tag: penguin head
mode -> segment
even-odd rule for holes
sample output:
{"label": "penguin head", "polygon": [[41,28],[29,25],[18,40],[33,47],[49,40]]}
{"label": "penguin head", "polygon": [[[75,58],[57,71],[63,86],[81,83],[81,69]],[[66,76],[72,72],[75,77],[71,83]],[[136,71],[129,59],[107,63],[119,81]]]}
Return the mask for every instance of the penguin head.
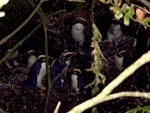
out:
{"label": "penguin head", "polygon": [[59,60],[61,62],[69,65],[72,57],[78,54],[75,52],[71,52],[66,50],[60,55]]}
{"label": "penguin head", "polygon": [[119,71],[123,71],[124,67],[124,60],[126,55],[126,51],[124,50],[122,51],[121,51],[115,54],[114,57],[114,62],[116,66]]}
{"label": "penguin head", "polygon": [[30,50],[26,52],[28,53],[27,54],[28,56],[35,55],[35,51],[34,50]]}
{"label": "penguin head", "polygon": [[[46,62],[46,58],[45,60],[46,56],[42,54],[43,55],[39,55],[37,59],[43,61],[41,62]],[[51,56],[48,56],[49,62],[50,63],[55,59]]]}
{"label": "penguin head", "polygon": [[39,55],[37,59],[40,60],[38,59],[45,58],[45,55]]}
{"label": "penguin head", "polygon": [[85,25],[84,24],[77,22],[79,23],[76,23],[72,25],[71,34],[73,38],[76,42],[84,42],[85,38],[84,40],[85,35],[84,37],[85,33],[84,35]]}
{"label": "penguin head", "polygon": [[117,31],[121,29],[121,28],[120,24],[114,24],[114,22],[111,26],[111,27],[114,32],[114,33],[119,32]]}
{"label": "penguin head", "polygon": [[83,31],[84,29],[84,24],[77,22],[79,23],[75,23],[73,26],[76,30]]}

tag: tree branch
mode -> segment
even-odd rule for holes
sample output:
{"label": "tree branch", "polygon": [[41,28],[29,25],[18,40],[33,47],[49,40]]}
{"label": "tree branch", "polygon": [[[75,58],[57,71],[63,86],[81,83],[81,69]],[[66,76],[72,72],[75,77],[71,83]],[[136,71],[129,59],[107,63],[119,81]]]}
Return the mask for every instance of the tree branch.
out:
{"label": "tree branch", "polygon": [[103,101],[99,102],[101,103],[105,101],[107,101],[118,98],[125,97],[142,97],[150,99],[150,92],[145,92],[131,91],[122,91],[124,92],[120,92],[112,94],[111,94],[107,96],[106,97]]}
{"label": "tree branch", "polygon": [[42,4],[45,0],[40,0],[40,1],[36,7],[27,19],[17,28],[11,33],[5,37],[1,39],[3,40],[0,41],[0,45],[1,45],[6,42],[7,42],[8,38],[9,39],[14,35],[25,26],[34,15]]}
{"label": "tree branch", "polygon": [[150,9],[150,2],[147,0],[139,0],[139,1]]}
{"label": "tree branch", "polygon": [[11,49],[6,55],[5,53],[5,56],[0,60],[0,64],[2,64],[13,52],[15,50],[21,45],[34,33],[41,25],[41,23],[39,24],[26,36],[20,41],[12,48]]}
{"label": "tree branch", "polygon": [[6,113],[1,107],[0,109],[0,113]]}
{"label": "tree branch", "polygon": [[[132,74],[140,67],[145,64],[145,63],[150,62],[150,49],[148,52],[144,54],[136,61],[130,66],[127,68],[116,78],[110,83],[96,96],[91,99],[88,100],[76,106],[71,110],[67,113],[80,113],[86,110],[87,109],[92,107],[102,102],[107,100],[107,97],[111,98],[109,96],[109,95],[113,90],[114,89],[120,84],[127,78]],[[122,96],[124,95],[122,94],[121,94]],[[126,92],[125,94],[127,95]],[[144,94],[143,95],[145,98]],[[132,92],[131,94],[133,94]],[[149,96],[149,93],[148,94]]]}

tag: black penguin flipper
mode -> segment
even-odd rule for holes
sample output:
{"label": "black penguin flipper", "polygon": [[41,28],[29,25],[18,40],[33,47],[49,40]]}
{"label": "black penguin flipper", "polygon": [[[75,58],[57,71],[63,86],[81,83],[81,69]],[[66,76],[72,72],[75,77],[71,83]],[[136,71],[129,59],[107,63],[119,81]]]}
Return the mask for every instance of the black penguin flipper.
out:
{"label": "black penguin flipper", "polygon": [[33,89],[37,89],[36,85],[31,82],[27,79],[28,80],[24,80],[23,83],[24,88],[25,87],[28,87]]}

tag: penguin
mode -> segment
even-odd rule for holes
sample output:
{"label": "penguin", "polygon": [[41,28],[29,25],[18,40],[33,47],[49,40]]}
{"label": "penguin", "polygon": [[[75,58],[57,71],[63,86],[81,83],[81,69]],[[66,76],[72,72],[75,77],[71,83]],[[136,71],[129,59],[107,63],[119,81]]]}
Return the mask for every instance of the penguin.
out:
{"label": "penguin", "polygon": [[33,50],[31,50],[27,52],[27,58],[28,56],[27,60],[28,58],[27,68],[31,68],[32,65],[36,62],[37,58],[35,54],[35,51]]}
{"label": "penguin", "polygon": [[74,57],[73,58],[71,62],[71,66],[69,66],[74,68],[71,71],[69,77],[68,75],[69,82],[72,88],[73,90],[74,88],[74,91],[78,94],[84,95],[84,94],[86,91],[85,86],[94,80],[93,79],[94,75],[93,77],[91,76],[89,76],[89,72],[88,72],[85,70],[91,66],[91,59],[92,61],[91,57],[92,58],[90,54],[91,53],[87,54],[87,53],[83,55],[84,54],[77,53],[79,54]]}
{"label": "penguin", "polygon": [[128,51],[123,50],[114,55],[114,62],[117,69],[121,72],[122,71],[131,64],[132,60],[130,57],[130,55],[126,52]]}
{"label": "penguin", "polygon": [[107,39],[105,41],[110,43],[114,43],[122,37],[122,32],[121,25],[118,23],[112,23],[107,32]]}
{"label": "penguin", "polygon": [[[52,63],[50,67],[50,75],[52,81],[57,75],[62,73],[64,71],[68,69],[70,64],[71,60],[72,57],[78,53],[74,52],[65,51],[63,52],[62,53],[59,57],[60,58],[55,59]],[[56,89],[62,87],[62,86],[64,82],[64,78],[62,76],[60,77],[52,84],[52,88]]]}
{"label": "penguin", "polygon": [[[10,69],[13,68],[13,66],[19,66],[20,64],[18,63],[17,59],[19,55],[19,51],[17,50],[14,51],[11,55],[6,59],[5,63],[8,68]],[[7,52],[9,52],[11,50],[9,49]],[[12,65],[14,65],[12,66]]]}
{"label": "penguin", "polygon": [[79,89],[78,82],[78,76],[82,73],[80,69],[75,68],[74,70],[73,68],[73,71],[71,75],[71,84],[73,89],[78,93],[79,93],[80,87]]}
{"label": "penguin", "polygon": [[28,79],[23,82],[23,85],[34,89],[39,89],[37,88],[44,90],[46,90],[46,86],[45,88],[44,85],[42,83],[43,78],[46,76],[46,66],[45,55],[40,55],[37,60],[31,67],[28,74]]}
{"label": "penguin", "polygon": [[79,22],[78,22],[73,25],[72,26],[71,30],[71,34],[75,42],[78,42],[79,46],[83,46],[83,44],[85,40],[85,36],[84,32],[85,28],[84,24],[83,24]]}

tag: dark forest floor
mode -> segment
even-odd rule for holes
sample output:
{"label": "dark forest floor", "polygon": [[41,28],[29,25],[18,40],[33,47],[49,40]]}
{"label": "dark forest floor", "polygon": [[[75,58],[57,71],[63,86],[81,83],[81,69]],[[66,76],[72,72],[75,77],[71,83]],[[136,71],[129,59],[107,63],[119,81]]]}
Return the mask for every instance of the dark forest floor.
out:
{"label": "dark forest floor", "polygon": [[[22,86],[22,82],[26,79],[28,75],[27,74],[29,70],[23,66],[18,66],[20,67],[14,67],[13,69],[1,68],[0,73],[2,77],[0,79],[0,107],[9,113],[43,113],[44,111],[46,96],[46,91],[40,90],[35,90],[27,88]],[[61,100],[61,105],[59,111],[59,113],[65,113],[75,106],[76,105],[84,101],[85,101],[84,97],[78,94],[73,90],[69,84],[65,84],[63,88],[59,89],[56,90],[52,89],[50,95],[48,107],[48,113],[52,113],[56,106],[59,100],[60,102]],[[97,104],[98,113],[125,113],[126,111],[138,106],[138,105],[141,106],[150,105],[150,100],[143,98],[123,97],[125,98],[121,98],[102,103],[98,105]],[[128,91],[150,91],[150,87],[148,87],[148,79],[146,75],[143,71],[144,67],[137,71],[131,76],[125,80],[122,84],[117,87],[113,92]],[[106,85],[116,77],[120,72],[115,68],[112,57],[110,54],[107,58],[109,62],[108,65],[104,65],[104,69],[102,71],[106,76]],[[107,56],[105,52],[102,47],[104,55]],[[107,51],[109,51],[109,48],[107,48]],[[90,111],[85,111],[88,112]]]}
{"label": "dark forest floor", "polygon": [[[26,87],[23,87],[23,82],[28,76],[28,71],[29,71],[26,67],[21,65],[18,67],[13,67],[12,69],[8,69],[2,65],[1,64],[0,73],[0,107],[3,109],[8,113],[44,113],[44,110],[47,92],[39,89],[37,90],[30,89]],[[119,72],[115,66],[113,57],[116,53],[116,52],[124,50],[127,51],[131,61],[126,65],[128,65],[135,61],[135,49],[130,46],[134,43],[131,43],[132,37],[127,37],[119,42],[119,44],[118,48],[112,48],[107,44],[109,43],[102,42],[100,45],[102,51],[108,62],[109,63],[104,63],[103,70],[102,68],[102,72],[106,77],[106,85],[119,75],[120,72]],[[70,85],[66,83],[63,88],[59,89],[56,90],[52,89],[50,94],[48,108],[48,113],[53,113],[54,110],[59,100],[60,102],[61,100],[61,105],[59,111],[59,113],[65,113],[80,103],[86,100],[83,95],[78,94],[72,89]],[[145,98],[144,98],[122,97],[124,98],[120,98],[102,103],[96,106],[98,111],[98,113],[124,113],[128,110],[129,110],[138,106],[141,106],[150,105],[150,100]],[[128,78],[115,89],[112,93],[116,92],[127,91],[139,91],[143,92],[150,91],[150,87],[148,79],[149,78],[147,74],[146,75],[145,67],[143,67],[138,70],[131,76]],[[19,35],[19,34],[13,38],[20,40],[28,33],[25,34],[25,31],[30,31],[27,26],[24,31],[23,29],[21,35]],[[5,27],[1,27],[5,31],[7,31],[4,36],[9,33],[9,28],[13,31],[16,27],[9,25],[4,28]],[[4,46],[4,51],[8,50],[9,49],[14,46],[14,43],[11,45],[12,42],[10,40],[10,47],[6,47],[9,45]],[[107,12],[105,16],[108,16]],[[88,110],[87,113],[91,110]],[[37,46],[37,44],[34,45]],[[102,18],[104,17],[99,17]],[[1,35],[3,34],[2,32]],[[1,38],[3,37],[2,35]]]}

